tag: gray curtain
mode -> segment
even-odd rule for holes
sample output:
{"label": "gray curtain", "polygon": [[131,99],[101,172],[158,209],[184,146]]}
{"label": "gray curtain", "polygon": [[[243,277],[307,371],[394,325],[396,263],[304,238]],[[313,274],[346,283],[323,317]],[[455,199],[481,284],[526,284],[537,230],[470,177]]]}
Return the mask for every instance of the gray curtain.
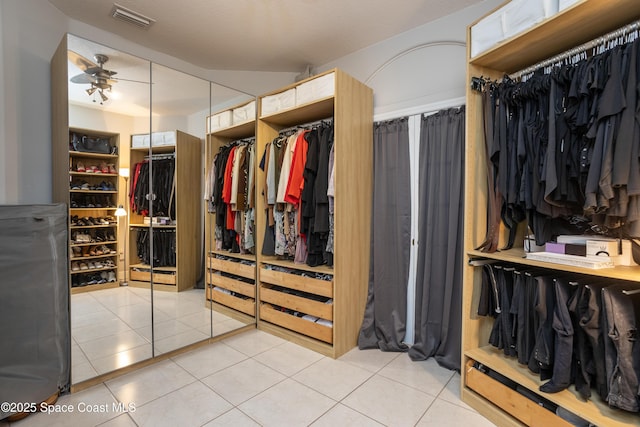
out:
{"label": "gray curtain", "polygon": [[422,118],[420,138],[419,229],[418,263],[416,278],[416,299],[415,342],[408,353],[413,360],[423,360],[433,356],[442,367],[460,370],[461,332],[462,247],[464,152],[464,132],[465,116],[464,107],[442,111]]}
{"label": "gray curtain", "polygon": [[403,343],[406,327],[406,303],[409,268],[411,228],[408,118],[403,118],[374,124],[373,195],[370,266],[368,295],[363,322],[358,339],[359,349],[378,348],[384,351],[407,351],[407,346]]}

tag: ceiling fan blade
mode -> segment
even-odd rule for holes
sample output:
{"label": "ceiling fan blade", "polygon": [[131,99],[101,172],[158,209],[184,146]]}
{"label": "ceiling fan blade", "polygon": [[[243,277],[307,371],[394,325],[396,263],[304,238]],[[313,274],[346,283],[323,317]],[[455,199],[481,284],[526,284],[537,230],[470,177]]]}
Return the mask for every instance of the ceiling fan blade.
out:
{"label": "ceiling fan blade", "polygon": [[77,53],[71,50],[68,50],[68,59],[75,65],[82,70],[85,71],[92,68],[100,69],[100,67],[92,61]]}
{"label": "ceiling fan blade", "polygon": [[113,78],[112,81],[124,81],[137,83],[148,84],[150,83],[147,81],[134,80],[130,79],[122,78],[116,77],[118,78]]}
{"label": "ceiling fan blade", "polygon": [[92,76],[88,74],[84,73],[83,74],[79,74],[75,76],[74,76],[69,80],[73,83],[84,84],[92,83],[96,82],[96,79]]}

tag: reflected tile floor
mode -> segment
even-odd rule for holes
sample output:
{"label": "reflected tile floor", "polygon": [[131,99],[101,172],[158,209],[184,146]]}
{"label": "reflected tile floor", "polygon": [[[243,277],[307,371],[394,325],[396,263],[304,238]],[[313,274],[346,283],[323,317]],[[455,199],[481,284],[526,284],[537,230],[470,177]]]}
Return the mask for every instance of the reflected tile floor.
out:
{"label": "reflected tile floor", "polygon": [[[72,353],[72,382],[76,383],[152,357],[151,341],[152,331],[151,323],[151,295],[148,289],[132,287],[113,288],[71,295]],[[214,318],[214,333],[221,333],[244,325],[239,322],[205,307],[204,289],[193,289],[181,292],[156,292],[154,296],[153,331],[156,342],[155,353],[157,355],[209,338],[211,332],[211,319]]]}
{"label": "reflected tile floor", "polygon": [[457,373],[441,368],[431,360],[412,362],[406,353],[387,353],[376,350],[353,350],[336,360],[321,355],[258,330],[252,330],[121,376],[83,391],[60,397],[58,405],[70,405],[75,411],[70,414],[34,414],[12,425],[21,427],[38,426],[234,426],[316,426],[458,426],[491,427],[491,423],[461,401],[459,397],[460,378]]}

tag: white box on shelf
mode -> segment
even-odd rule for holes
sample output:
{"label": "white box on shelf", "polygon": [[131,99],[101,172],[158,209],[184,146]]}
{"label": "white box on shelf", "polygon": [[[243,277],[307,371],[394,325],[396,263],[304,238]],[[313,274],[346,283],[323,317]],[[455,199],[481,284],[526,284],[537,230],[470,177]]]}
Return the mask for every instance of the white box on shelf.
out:
{"label": "white box on shelf", "polygon": [[502,14],[502,9],[499,10],[484,18],[471,27],[471,57],[474,57],[483,52],[491,48],[501,42],[505,39],[504,32]]}
{"label": "white box on shelf", "polygon": [[229,127],[232,125],[232,110],[227,110],[212,115],[209,117],[208,124],[208,132],[211,132]]}
{"label": "white box on shelf", "polygon": [[312,102],[320,99],[329,97],[335,95],[335,72],[327,74],[301,84],[296,89],[296,105],[300,105]]}
{"label": "white box on shelf", "polygon": [[587,256],[603,256],[611,258],[615,265],[630,266],[637,265],[634,260],[632,254],[631,242],[629,240],[607,239],[608,240],[599,239],[597,240],[587,240],[586,243]]}
{"label": "white box on shelf", "polygon": [[286,109],[295,107],[296,99],[296,88],[291,88],[291,89],[272,95],[262,97],[261,108],[261,116],[272,114]]}
{"label": "white box on shelf", "polygon": [[513,0],[501,8],[503,12],[503,25],[505,38],[509,38],[527,30],[545,19],[545,8],[542,0]]}
{"label": "white box on shelf", "polygon": [[233,109],[233,116],[232,121],[234,125],[242,123],[249,121],[255,120],[256,110],[255,101],[251,101],[243,106],[239,107]]}
{"label": "white box on shelf", "polygon": [[[152,133],[152,142],[154,147],[161,146],[170,146],[175,145],[175,132],[171,131],[164,132],[156,132]],[[131,148],[148,148],[150,144],[149,134],[141,134],[137,135],[132,135],[132,139]]]}

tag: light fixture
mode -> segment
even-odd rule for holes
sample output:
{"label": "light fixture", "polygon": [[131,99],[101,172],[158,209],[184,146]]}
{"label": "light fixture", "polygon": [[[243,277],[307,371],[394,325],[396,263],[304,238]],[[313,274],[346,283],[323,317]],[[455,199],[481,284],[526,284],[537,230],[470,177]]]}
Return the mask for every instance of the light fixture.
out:
{"label": "light fixture", "polygon": [[109,98],[105,95],[103,90],[101,90],[103,89],[99,90],[99,94],[103,102],[108,100]]}
{"label": "light fixture", "polygon": [[115,2],[113,8],[111,12],[111,16],[116,19],[135,25],[141,28],[146,29],[154,23],[155,23],[155,20],[132,10],[124,7],[116,3]]}
{"label": "light fixture", "polygon": [[97,89],[97,88],[92,86],[92,87],[86,90],[86,93],[91,96]]}
{"label": "light fixture", "polygon": [[114,215],[118,217],[125,216],[127,215],[127,211],[124,209],[123,205],[119,205],[115,212],[114,211]]}

